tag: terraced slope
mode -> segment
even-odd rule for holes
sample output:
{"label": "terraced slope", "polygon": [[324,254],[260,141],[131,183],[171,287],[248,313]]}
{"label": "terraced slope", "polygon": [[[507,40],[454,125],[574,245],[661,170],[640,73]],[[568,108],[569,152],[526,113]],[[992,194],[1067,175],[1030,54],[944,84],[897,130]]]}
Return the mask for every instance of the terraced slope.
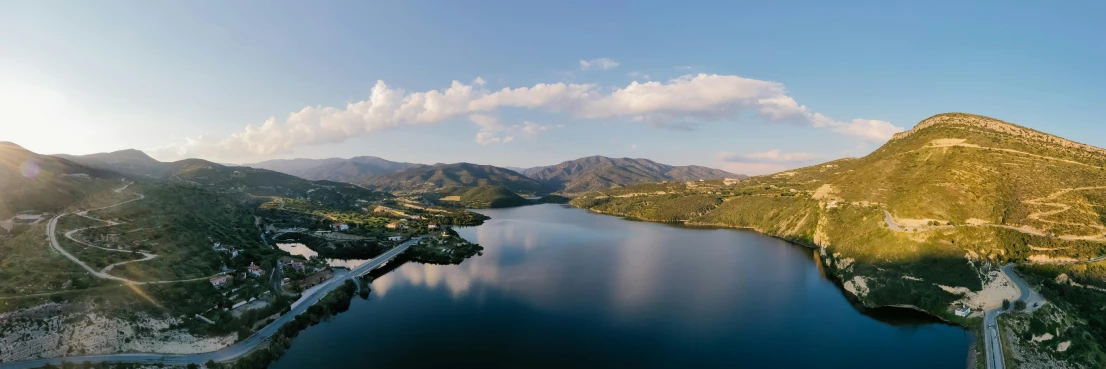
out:
{"label": "terraced slope", "polygon": [[[976,325],[980,310],[1001,307],[1002,300],[1018,297],[997,270],[1004,263],[1018,263],[1019,269],[1051,302],[1047,309],[1064,318],[1048,321],[1056,340],[1050,342],[1022,340],[1014,348],[1046,361],[1062,360],[1078,367],[1100,367],[1106,360],[1102,347],[1106,342],[1106,319],[1096,310],[1106,302],[1106,293],[1092,289],[1106,287],[1106,190],[1106,150],[982,116],[956,113],[937,115],[900,134],[866,157],[833,161],[819,165],[744,180],[649,184],[589,193],[572,201],[578,207],[644,219],[752,229],[816,248],[826,271],[841,281],[848,292],[866,306],[910,306],[959,324]],[[961,303],[976,309],[972,318],[961,318],[952,313]],[[1077,339],[1081,344],[1060,349],[1059,342]],[[1073,289],[1074,285],[1093,287]]]}

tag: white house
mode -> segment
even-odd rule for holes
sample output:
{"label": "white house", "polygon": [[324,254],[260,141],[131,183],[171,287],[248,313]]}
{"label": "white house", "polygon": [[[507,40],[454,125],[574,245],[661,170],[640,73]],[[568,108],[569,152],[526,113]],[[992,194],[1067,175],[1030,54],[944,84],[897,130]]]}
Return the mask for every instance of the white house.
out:
{"label": "white house", "polygon": [[231,276],[227,275],[224,275],[215,277],[209,279],[209,281],[212,285],[216,287],[220,287],[226,284],[231,278]]}
{"label": "white house", "polygon": [[401,236],[391,236],[387,238],[389,239],[387,240],[394,241],[400,241],[404,238]]}
{"label": "white house", "polygon": [[250,274],[252,274],[256,276],[260,276],[264,275],[265,271],[260,268],[260,266],[254,265],[252,262],[248,269]]}
{"label": "white house", "polygon": [[958,316],[962,317],[966,317],[971,314],[971,310],[970,307],[966,306],[961,306],[955,310],[955,314]]}

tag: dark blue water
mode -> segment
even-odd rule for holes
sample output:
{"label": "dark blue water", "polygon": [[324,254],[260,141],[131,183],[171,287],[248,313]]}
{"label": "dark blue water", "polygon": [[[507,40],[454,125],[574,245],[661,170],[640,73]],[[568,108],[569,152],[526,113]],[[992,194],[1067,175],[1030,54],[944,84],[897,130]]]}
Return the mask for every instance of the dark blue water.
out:
{"label": "dark blue water", "polygon": [[376,280],[369,301],[356,298],[349,311],[301,333],[275,368],[342,367],[628,367],[829,368],[965,368],[971,333],[955,327],[925,322],[903,312],[881,313],[879,319],[858,312],[832,282],[823,277],[812,258],[813,251],[749,231],[693,229],[619,219],[557,205],[542,205],[482,212],[494,218],[484,225],[460,230],[461,236],[485,246],[484,254],[451,267],[409,263]]}

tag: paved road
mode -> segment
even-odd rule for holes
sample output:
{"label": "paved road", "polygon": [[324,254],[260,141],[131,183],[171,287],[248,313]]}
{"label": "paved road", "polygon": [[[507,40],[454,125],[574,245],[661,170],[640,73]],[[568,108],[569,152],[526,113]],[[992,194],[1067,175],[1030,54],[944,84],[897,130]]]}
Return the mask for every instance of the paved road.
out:
{"label": "paved road", "polygon": [[296,302],[289,313],[283,315],[248,338],[232,346],[213,352],[187,355],[137,354],[120,354],[46,359],[0,364],[0,369],[25,369],[41,367],[47,364],[60,365],[63,361],[75,363],[89,362],[94,363],[111,362],[145,363],[149,364],[162,363],[181,365],[205,363],[210,360],[218,362],[234,360],[251,352],[260,344],[267,341],[285,324],[291,321],[351,277],[362,275],[382,265],[422,239],[418,237],[410,240],[382,254],[348,273],[336,276]]}
{"label": "paved road", "polygon": [[[1003,314],[1002,307],[985,312],[984,329],[984,337],[986,352],[986,367],[989,369],[1005,369],[1004,359],[1001,340],[999,337],[997,322],[998,315]],[[1036,310],[1045,303],[1043,297],[1031,288],[1029,287],[1027,283],[1013,272],[1013,264],[1008,264],[1001,269],[1014,283],[1020,291],[1020,295],[1018,301],[1022,301],[1026,302],[1026,310],[1031,312]]]}

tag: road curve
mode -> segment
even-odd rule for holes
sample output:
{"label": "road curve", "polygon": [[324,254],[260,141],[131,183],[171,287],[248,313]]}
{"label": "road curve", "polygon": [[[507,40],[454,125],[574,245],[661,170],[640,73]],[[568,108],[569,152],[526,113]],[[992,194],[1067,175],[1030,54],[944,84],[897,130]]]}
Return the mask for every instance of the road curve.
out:
{"label": "road curve", "polygon": [[289,312],[283,315],[248,338],[233,345],[220,350],[206,353],[179,355],[136,353],[56,358],[6,363],[0,364],[0,369],[26,369],[42,367],[48,364],[60,365],[64,362],[79,363],[88,362],[92,363],[119,362],[152,364],[159,363],[181,365],[205,363],[209,360],[219,362],[234,360],[248,354],[260,344],[268,340],[284,325],[306,310],[350,278],[378,268],[416,243],[420,241],[422,237],[417,237],[397,246],[347,273],[335,277],[325,283],[309,295],[303,297],[295,303]]}
{"label": "road curve", "polygon": [[[986,368],[991,369],[1005,369],[1003,350],[997,323],[998,316],[1004,312],[1000,307],[985,312],[983,331],[986,354]],[[1022,301],[1026,303],[1026,311],[1032,312],[1045,303],[1043,297],[1035,291],[1022,279],[1014,273],[1013,268],[1014,264],[1009,264],[1002,267],[1002,270],[1017,287],[1020,291],[1020,295],[1017,301]]]}

